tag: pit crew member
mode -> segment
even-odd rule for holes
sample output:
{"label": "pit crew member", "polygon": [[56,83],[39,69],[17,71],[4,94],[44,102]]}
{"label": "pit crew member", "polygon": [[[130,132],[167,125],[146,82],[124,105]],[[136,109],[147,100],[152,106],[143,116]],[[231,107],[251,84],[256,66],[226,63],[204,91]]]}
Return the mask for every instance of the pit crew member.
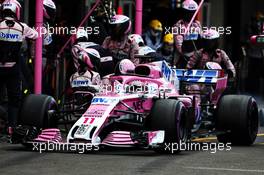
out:
{"label": "pit crew member", "polygon": [[10,128],[10,135],[12,130],[11,128],[15,127],[17,123],[17,119],[18,111],[20,106],[21,98],[21,69],[20,71],[21,66],[19,53],[21,48],[22,42],[25,38],[35,39],[38,37],[38,33],[33,29],[29,27],[26,24],[19,21],[21,5],[17,1],[11,0],[10,1],[6,1],[2,4],[3,14],[3,18],[0,23],[0,56],[1,54],[0,61],[0,79],[1,85],[6,85],[7,89],[8,99],[8,125]]}
{"label": "pit crew member", "polygon": [[160,46],[161,48],[162,42],[162,30],[163,32],[162,24],[159,20],[155,19],[153,20],[151,20],[149,24],[149,29],[143,34],[143,38],[145,42],[145,44],[151,48],[156,51]]}
{"label": "pit crew member", "polygon": [[215,30],[210,29],[205,31],[201,34],[203,48],[199,50],[193,54],[188,62],[187,67],[189,69],[196,68],[201,69],[205,69],[205,66],[207,62],[215,62],[222,66],[222,68],[226,69],[227,72],[229,76],[229,78],[234,78],[236,75],[236,71],[234,66],[230,59],[224,50],[219,49],[219,37],[220,37],[219,33]]}
{"label": "pit crew member", "polygon": [[199,33],[201,32],[202,28],[200,22],[196,19],[190,26],[189,31],[186,31],[189,24],[193,16],[198,8],[198,4],[193,0],[186,0],[182,3],[183,17],[183,18],[176,23],[173,28],[173,32],[176,50],[177,51],[179,56],[177,58],[174,62],[179,67],[185,67],[188,59],[192,54],[195,49],[196,51],[197,43],[196,41],[199,39]]}
{"label": "pit crew member", "polygon": [[174,43],[173,34],[169,33],[170,34],[166,34],[163,38],[163,41],[162,46],[156,51],[160,54],[161,54],[164,59],[168,64],[173,65],[174,58],[175,54],[175,50]]}
{"label": "pit crew member", "polygon": [[131,30],[131,21],[129,17],[122,15],[116,15],[111,18],[110,24],[111,36],[107,37],[102,44],[103,48],[107,49],[112,52],[115,64],[116,63],[117,63],[121,60],[126,59],[130,59],[133,63],[138,64],[139,60],[135,58],[135,54],[136,54],[139,47],[137,43],[132,41],[128,39],[128,36]]}
{"label": "pit crew member", "polygon": [[96,68],[98,69],[94,71],[97,71],[100,75],[102,77],[109,74],[113,73],[114,69],[114,64],[112,54],[108,50],[97,44],[93,42],[89,42],[88,37],[88,35],[85,29],[80,28],[77,30],[76,37],[76,42],[72,48],[72,54],[74,58],[74,61],[76,69],[78,70],[78,60],[80,56],[81,51],[84,49],[89,48],[94,49],[99,52],[100,56],[100,65],[99,62]]}

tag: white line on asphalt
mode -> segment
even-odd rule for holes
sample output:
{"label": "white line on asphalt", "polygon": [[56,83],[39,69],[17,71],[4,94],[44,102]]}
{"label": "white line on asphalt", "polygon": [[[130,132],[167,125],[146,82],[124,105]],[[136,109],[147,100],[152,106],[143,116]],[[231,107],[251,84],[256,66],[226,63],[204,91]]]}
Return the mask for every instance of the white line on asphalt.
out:
{"label": "white line on asphalt", "polygon": [[264,143],[256,143],[256,145],[264,145]]}
{"label": "white line on asphalt", "polygon": [[264,134],[257,134],[257,136],[262,137],[260,136],[264,136]]}
{"label": "white line on asphalt", "polygon": [[[202,141],[211,140],[215,140],[218,138],[216,137],[207,137],[203,138],[196,138],[191,141]],[[264,137],[264,134],[262,133],[256,135],[259,137]]]}
{"label": "white line on asphalt", "polygon": [[264,170],[254,170],[242,169],[238,169],[222,168],[218,168],[202,167],[184,167],[185,169],[189,169],[204,170],[209,170],[222,171],[226,171],[241,172],[249,172],[260,173],[264,173]]}

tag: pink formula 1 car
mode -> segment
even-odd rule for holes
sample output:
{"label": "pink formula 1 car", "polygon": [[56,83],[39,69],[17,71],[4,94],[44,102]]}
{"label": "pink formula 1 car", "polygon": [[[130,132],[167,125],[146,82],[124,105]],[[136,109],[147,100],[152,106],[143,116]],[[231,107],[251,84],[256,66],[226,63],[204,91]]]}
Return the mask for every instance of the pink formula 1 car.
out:
{"label": "pink formula 1 car", "polygon": [[216,135],[219,141],[225,143],[230,142],[234,144],[245,145],[250,145],[254,143],[258,130],[258,108],[255,100],[251,96],[235,95],[223,95],[226,88],[227,80],[227,76],[220,66],[212,63],[207,65],[208,70],[193,70],[173,69],[168,66],[166,62],[160,61],[147,64],[141,64],[136,67],[134,74],[120,75],[110,75],[107,79],[107,84],[101,86],[99,92],[95,93],[87,108],[71,127],[67,134],[67,139],[60,139],[60,130],[55,128],[62,128],[61,126],[57,127],[58,122],[61,122],[61,112],[57,110],[56,103],[52,97],[44,95],[30,95],[26,98],[22,107],[20,119],[20,125],[15,131],[13,135],[13,140],[18,143],[45,142],[50,141],[70,143],[85,143],[97,146],[130,147],[137,147],[152,148],[157,151],[162,152],[167,152],[164,148],[167,143],[173,143],[186,142],[194,137],[207,136],[212,134]]}

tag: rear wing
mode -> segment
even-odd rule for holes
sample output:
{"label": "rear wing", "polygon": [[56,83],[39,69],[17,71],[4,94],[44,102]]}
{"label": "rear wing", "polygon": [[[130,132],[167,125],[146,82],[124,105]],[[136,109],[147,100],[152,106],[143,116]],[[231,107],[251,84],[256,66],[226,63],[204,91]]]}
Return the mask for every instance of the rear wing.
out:
{"label": "rear wing", "polygon": [[209,84],[213,84],[217,83],[218,80],[223,74],[222,70],[196,70],[180,69],[176,69],[172,68],[164,61],[163,60],[160,64],[163,76],[167,81],[171,82],[175,85],[176,82],[181,82],[198,83]]}
{"label": "rear wing", "polygon": [[181,81],[193,83],[199,83],[212,84],[217,83],[218,77],[218,72],[220,71],[214,70],[192,70],[180,69],[176,69],[176,75],[180,82]]}

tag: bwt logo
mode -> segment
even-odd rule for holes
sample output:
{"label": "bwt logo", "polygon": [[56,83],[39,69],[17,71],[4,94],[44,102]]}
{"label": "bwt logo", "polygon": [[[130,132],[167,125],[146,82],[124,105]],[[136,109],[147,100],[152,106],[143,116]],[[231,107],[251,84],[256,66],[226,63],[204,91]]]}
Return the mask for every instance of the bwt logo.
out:
{"label": "bwt logo", "polygon": [[91,82],[89,80],[85,80],[83,81],[79,80],[75,80],[74,79],[73,84],[77,86],[82,85],[87,85]]}
{"label": "bwt logo", "polygon": [[3,7],[9,7],[13,6],[13,4],[3,4]]}
{"label": "bwt logo", "polygon": [[93,104],[110,104],[116,101],[116,99],[112,99],[102,98],[94,98],[92,101]]}
{"label": "bwt logo", "polygon": [[190,4],[189,9],[190,10],[195,10],[196,9],[196,5],[194,5]]}
{"label": "bwt logo", "polygon": [[0,38],[11,39],[19,39],[19,35],[17,34],[13,34],[0,32]]}

